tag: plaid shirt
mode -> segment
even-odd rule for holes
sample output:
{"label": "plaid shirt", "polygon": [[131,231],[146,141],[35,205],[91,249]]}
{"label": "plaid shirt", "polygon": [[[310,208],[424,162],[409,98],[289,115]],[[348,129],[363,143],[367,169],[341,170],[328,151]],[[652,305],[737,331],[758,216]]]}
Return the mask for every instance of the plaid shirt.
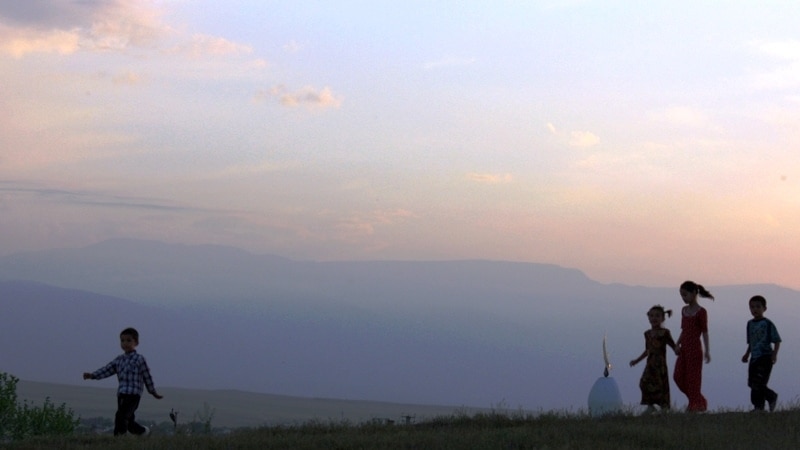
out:
{"label": "plaid shirt", "polygon": [[116,373],[119,383],[118,394],[128,394],[141,395],[145,386],[148,392],[152,394],[156,393],[153,381],[148,367],[144,357],[140,355],[135,350],[128,353],[121,354],[105,366],[90,374],[92,379],[104,379]]}

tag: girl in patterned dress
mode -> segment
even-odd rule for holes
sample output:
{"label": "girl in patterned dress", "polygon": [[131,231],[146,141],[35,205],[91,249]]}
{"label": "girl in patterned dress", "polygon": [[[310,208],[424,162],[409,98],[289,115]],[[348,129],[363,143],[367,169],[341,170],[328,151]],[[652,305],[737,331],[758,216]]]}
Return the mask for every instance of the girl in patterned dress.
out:
{"label": "girl in patterned dress", "polygon": [[711,361],[706,310],[698,304],[698,296],[714,300],[713,295],[701,285],[691,281],[686,281],[680,287],[680,294],[685,304],[681,312],[681,333],[677,341],[678,351],[673,377],[677,387],[688,397],[688,405],[687,410],[691,412],[702,412],[707,410],[707,401],[701,392],[703,359],[707,363]]}
{"label": "girl in patterned dress", "polygon": [[654,305],[647,313],[651,328],[644,332],[645,342],[645,350],[640,356],[630,362],[631,368],[645,358],[647,358],[646,364],[639,385],[642,395],[641,404],[648,406],[647,413],[655,411],[655,406],[659,406],[663,410],[670,408],[669,376],[666,354],[666,347],[670,347],[676,352],[676,346],[669,329],[663,328],[662,325],[666,317],[672,315],[672,310],[666,310],[660,305]]}

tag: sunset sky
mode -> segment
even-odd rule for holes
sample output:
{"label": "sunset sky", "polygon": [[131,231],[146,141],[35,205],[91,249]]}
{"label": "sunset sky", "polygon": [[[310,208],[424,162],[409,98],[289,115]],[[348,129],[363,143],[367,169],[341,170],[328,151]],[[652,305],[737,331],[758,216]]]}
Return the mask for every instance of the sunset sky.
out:
{"label": "sunset sky", "polygon": [[120,236],[190,244],[221,244],[303,260],[421,260],[488,259],[549,263],[580,269],[596,281],[676,287],[687,278],[706,284],[771,283],[800,288],[800,2],[594,1],[260,1],[31,0],[0,2],[0,255],[56,247],[77,247]]}

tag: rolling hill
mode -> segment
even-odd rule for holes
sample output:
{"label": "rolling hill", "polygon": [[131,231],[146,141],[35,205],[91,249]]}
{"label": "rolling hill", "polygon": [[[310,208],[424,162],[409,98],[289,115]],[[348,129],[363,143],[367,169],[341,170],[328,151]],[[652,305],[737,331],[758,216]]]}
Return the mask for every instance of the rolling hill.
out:
{"label": "rolling hill", "polygon": [[[678,311],[682,304],[676,286],[666,288],[600,284],[588,278],[578,270],[542,264],[495,261],[432,261],[324,262],[296,261],[224,247],[176,245],[150,241],[114,240],[87,247],[16,254],[0,258],[0,369],[30,381],[86,386],[79,374],[98,368],[119,353],[118,332],[131,324],[141,331],[139,351],[147,357],[157,385],[189,389],[240,391],[308,398],[330,398],[414,404],[571,410],[584,408],[589,388],[602,371],[601,341],[607,334],[614,375],[627,403],[637,404],[640,367],[627,368],[627,362],[642,352],[647,309],[656,302]],[[744,326],[749,317],[747,299],[758,292],[769,299],[767,316],[774,318],[788,349],[800,336],[790,325],[799,317],[800,293],[776,285],[709,286],[718,301],[702,303],[709,309],[712,363],[705,368],[705,389],[711,408],[736,408],[749,404],[745,368],[739,360],[745,348]],[[798,395],[789,375],[800,369],[800,359],[787,350],[773,374],[774,387],[786,401]],[[679,407],[686,401],[673,385],[673,400]],[[664,324],[679,334],[679,320],[673,317]],[[91,383],[93,387],[114,387],[114,379]]]}

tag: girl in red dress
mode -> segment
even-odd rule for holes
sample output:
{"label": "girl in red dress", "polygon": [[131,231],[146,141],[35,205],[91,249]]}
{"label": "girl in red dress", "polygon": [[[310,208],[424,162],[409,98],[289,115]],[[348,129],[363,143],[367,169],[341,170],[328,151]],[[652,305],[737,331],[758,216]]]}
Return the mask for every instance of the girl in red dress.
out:
{"label": "girl in red dress", "polygon": [[714,299],[713,295],[702,286],[691,281],[686,281],[680,287],[680,294],[686,306],[682,307],[681,322],[681,333],[677,341],[678,351],[673,378],[677,386],[688,398],[688,412],[701,412],[707,410],[707,401],[701,392],[702,370],[703,358],[707,364],[711,361],[709,346],[709,341],[706,310],[698,304],[698,296],[706,298]]}

